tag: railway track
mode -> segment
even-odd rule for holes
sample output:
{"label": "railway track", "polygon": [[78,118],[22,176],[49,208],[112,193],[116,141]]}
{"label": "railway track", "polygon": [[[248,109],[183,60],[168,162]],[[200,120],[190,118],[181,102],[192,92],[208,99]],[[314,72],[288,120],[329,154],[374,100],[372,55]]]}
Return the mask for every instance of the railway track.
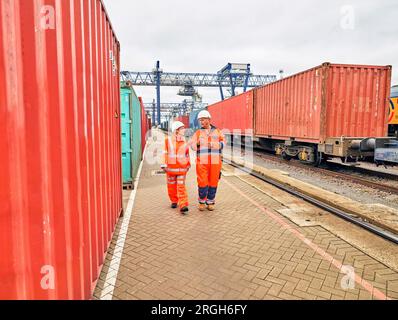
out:
{"label": "railway track", "polygon": [[384,178],[389,179],[394,181],[398,181],[398,175],[393,174],[385,172],[378,171],[367,168],[365,168],[357,166],[351,166],[341,163],[339,163],[328,161],[327,166],[331,168],[336,168],[351,171],[357,173],[365,174],[366,175],[380,178]]}
{"label": "railway track", "polygon": [[[337,172],[332,170],[319,167],[310,167],[307,165],[291,160],[288,164],[292,166],[316,172],[332,177],[339,178],[359,184],[368,187],[375,189],[393,194],[398,194],[398,187],[393,186],[378,182],[354,175],[346,173],[341,172]],[[379,173],[368,169],[360,168],[356,168],[353,170],[360,169],[361,173],[377,176],[387,177],[392,180],[398,180],[398,176],[390,175],[384,173],[378,174]],[[280,163],[287,164],[286,161],[275,156],[270,155],[258,152],[254,154],[265,160],[269,160]],[[338,163],[331,163],[333,168],[342,168],[347,169],[347,167],[343,165],[339,165]]]}
{"label": "railway track", "polygon": [[367,222],[362,219],[342,210],[341,210],[312,197],[286,185],[258,173],[252,170],[234,162],[224,159],[225,163],[234,167],[269,184],[309,203],[319,208],[331,213],[364,229],[383,238],[396,244],[398,244],[398,235],[383,229]]}

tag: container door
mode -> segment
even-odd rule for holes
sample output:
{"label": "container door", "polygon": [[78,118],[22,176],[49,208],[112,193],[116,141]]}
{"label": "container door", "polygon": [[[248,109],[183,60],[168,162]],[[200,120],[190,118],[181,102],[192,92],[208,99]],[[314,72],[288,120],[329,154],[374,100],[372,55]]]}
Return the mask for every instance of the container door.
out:
{"label": "container door", "polygon": [[129,184],[133,182],[132,167],[132,146],[131,142],[132,130],[131,105],[131,94],[130,90],[126,89],[121,89],[121,129],[122,151],[122,157],[123,179],[123,184]]}

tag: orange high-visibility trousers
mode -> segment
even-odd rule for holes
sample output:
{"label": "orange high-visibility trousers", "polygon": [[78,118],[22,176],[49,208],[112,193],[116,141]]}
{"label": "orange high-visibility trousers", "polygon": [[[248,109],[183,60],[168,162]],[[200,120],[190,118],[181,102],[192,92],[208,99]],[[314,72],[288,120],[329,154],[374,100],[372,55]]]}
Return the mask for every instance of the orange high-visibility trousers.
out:
{"label": "orange high-visibility trousers", "polygon": [[167,174],[167,178],[168,194],[171,202],[174,203],[178,204],[178,205],[181,209],[188,206],[189,205],[187,192],[185,183],[186,179],[186,175],[173,175]]}
{"label": "orange high-visibility trousers", "polygon": [[221,161],[216,162],[218,163],[212,164],[203,164],[197,163],[196,167],[199,196],[199,203],[204,204],[215,204],[215,200],[221,173],[222,165]]}
{"label": "orange high-visibility trousers", "polygon": [[225,141],[224,137],[221,131],[212,125],[210,129],[205,129],[203,128],[195,132],[190,144],[192,149],[197,152],[196,167],[197,179],[198,183],[199,203],[211,205],[215,204],[215,200],[221,172],[222,164],[222,151]]}

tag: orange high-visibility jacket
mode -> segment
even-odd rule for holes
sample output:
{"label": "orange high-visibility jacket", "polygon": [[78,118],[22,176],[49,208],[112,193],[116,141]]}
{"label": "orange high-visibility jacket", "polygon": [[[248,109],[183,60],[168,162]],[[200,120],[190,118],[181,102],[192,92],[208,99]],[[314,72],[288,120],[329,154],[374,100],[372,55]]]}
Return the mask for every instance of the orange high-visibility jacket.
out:
{"label": "orange high-visibility jacket", "polygon": [[221,159],[223,149],[225,144],[225,139],[221,131],[217,127],[212,126],[209,133],[203,129],[196,131],[192,139],[192,149],[197,152],[197,157],[200,158],[210,156],[214,157],[218,155]]}
{"label": "orange high-visibility jacket", "polygon": [[189,149],[184,137],[173,135],[169,136],[171,137],[166,137],[165,140],[164,161],[163,162],[166,166],[166,173],[174,175],[186,175],[190,167],[190,162]]}

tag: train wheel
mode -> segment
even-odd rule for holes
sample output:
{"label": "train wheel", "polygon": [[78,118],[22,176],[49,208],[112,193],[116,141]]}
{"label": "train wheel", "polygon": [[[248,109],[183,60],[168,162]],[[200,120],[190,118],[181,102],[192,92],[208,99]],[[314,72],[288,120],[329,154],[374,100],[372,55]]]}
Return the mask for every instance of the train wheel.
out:
{"label": "train wheel", "polygon": [[316,154],[316,158],[314,164],[315,167],[317,167],[326,162],[326,160],[323,156],[322,153],[318,152]]}

